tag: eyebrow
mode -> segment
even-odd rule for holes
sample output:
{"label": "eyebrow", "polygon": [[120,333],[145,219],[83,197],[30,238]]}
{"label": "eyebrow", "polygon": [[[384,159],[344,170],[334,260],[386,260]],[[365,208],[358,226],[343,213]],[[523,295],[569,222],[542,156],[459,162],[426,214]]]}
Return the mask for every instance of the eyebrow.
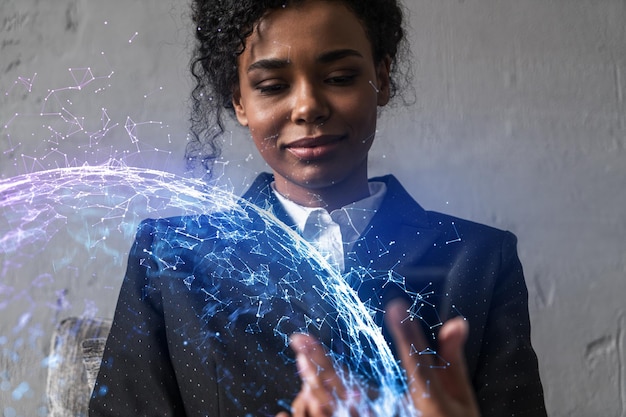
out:
{"label": "eyebrow", "polygon": [[253,63],[248,67],[247,72],[251,72],[255,70],[261,70],[266,69],[264,70],[281,69],[286,67],[290,64],[288,59],[262,59]]}
{"label": "eyebrow", "polygon": [[[326,64],[348,57],[358,57],[363,58],[363,55],[359,51],[352,49],[338,49],[320,54],[316,59],[317,62]],[[247,72],[251,72],[255,70],[266,70],[281,69],[287,67],[290,63],[290,59],[278,59],[270,58],[268,59],[262,59],[254,62],[248,67]]]}
{"label": "eyebrow", "polygon": [[358,57],[363,58],[363,55],[359,51],[352,49],[338,49],[340,50],[335,50],[323,53],[317,57],[317,61],[321,63],[328,63],[332,62],[348,57]]}

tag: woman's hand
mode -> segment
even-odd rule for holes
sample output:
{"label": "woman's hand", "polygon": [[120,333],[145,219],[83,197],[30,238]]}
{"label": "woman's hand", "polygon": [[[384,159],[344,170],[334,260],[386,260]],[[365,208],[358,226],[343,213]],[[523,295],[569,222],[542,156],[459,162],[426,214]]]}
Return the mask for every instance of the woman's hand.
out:
{"label": "woman's hand", "polygon": [[[304,334],[292,334],[290,341],[290,346],[295,351],[298,371],[302,381],[302,387],[291,406],[292,417],[332,417],[337,409],[336,399],[344,402],[348,397],[347,390],[341,379],[337,374],[324,348],[314,337]],[[289,413],[281,412],[276,417],[288,417]]]}
{"label": "woman's hand", "polygon": [[468,332],[468,326],[464,319],[457,317],[446,322],[442,327],[438,335],[439,349],[438,354],[450,363],[443,369],[434,368],[433,355],[418,353],[425,351],[428,346],[419,324],[407,319],[407,314],[409,307],[404,301],[396,300],[387,305],[385,319],[386,324],[390,330],[398,350],[402,365],[407,375],[410,396],[416,408],[421,412],[423,417],[476,417],[480,415],[473,391],[469,379],[463,353],[463,348]]}
{"label": "woman's hand", "polygon": [[[419,324],[407,319],[408,305],[404,301],[396,300],[387,305],[385,317],[386,323],[394,339],[408,381],[410,398],[423,417],[479,417],[479,412],[467,372],[462,349],[468,333],[467,323],[461,318],[455,318],[445,323],[439,333],[439,355],[449,361],[449,365],[444,369],[434,368],[433,355],[419,353],[427,350],[427,343]],[[295,351],[298,369],[303,384],[301,390],[292,404],[292,417],[330,417],[336,412],[336,399],[358,405],[358,398],[348,398],[348,391],[335,371],[323,347],[312,336],[301,334],[294,334],[291,339],[291,347]],[[355,410],[363,407],[356,407],[351,410],[351,415],[360,415]],[[276,417],[288,417],[289,413],[281,412]]]}

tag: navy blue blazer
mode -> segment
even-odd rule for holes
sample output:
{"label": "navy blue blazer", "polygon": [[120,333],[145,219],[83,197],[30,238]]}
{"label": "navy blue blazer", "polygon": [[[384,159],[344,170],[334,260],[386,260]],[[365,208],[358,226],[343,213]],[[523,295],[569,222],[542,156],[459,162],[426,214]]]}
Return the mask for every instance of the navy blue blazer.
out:
{"label": "navy blue blazer", "polygon": [[[288,407],[300,388],[293,355],[288,346],[288,335],[299,330],[314,334],[329,348],[341,354],[352,350],[336,306],[323,288],[324,271],[290,246],[292,230],[266,222],[261,212],[244,207],[223,213],[143,221],[129,256],[128,266],[90,406],[90,416],[272,416]],[[451,316],[462,315],[469,321],[470,331],[465,350],[470,375],[483,416],[546,416],[536,357],[531,345],[527,290],[516,250],[516,239],[511,233],[420,208],[392,175],[374,179],[387,183],[387,194],[363,236],[345,256],[346,278],[388,337],[381,316],[386,301],[397,296],[408,298],[421,318],[425,332],[434,340],[440,324]],[[270,211],[295,231],[295,227],[271,189],[272,175],[262,173],[244,196],[244,200]],[[349,364],[367,379],[376,365],[365,360]]]}

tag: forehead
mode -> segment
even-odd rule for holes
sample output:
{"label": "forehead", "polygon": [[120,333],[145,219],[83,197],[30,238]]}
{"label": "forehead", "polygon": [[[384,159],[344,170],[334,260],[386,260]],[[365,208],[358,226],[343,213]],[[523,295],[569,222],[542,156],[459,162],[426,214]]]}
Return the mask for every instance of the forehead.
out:
{"label": "forehead", "polygon": [[246,41],[246,48],[244,55],[248,54],[250,59],[255,59],[260,56],[280,54],[296,54],[306,52],[324,52],[330,49],[353,48],[371,55],[371,45],[361,22],[354,13],[341,2],[337,1],[315,0],[308,0],[301,3],[290,5],[284,8],[273,10],[262,17],[257,23],[252,34]]}

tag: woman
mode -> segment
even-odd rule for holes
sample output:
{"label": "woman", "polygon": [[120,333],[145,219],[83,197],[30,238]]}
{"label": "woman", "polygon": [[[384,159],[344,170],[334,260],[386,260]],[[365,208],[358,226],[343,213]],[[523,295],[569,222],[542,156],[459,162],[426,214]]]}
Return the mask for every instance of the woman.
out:
{"label": "woman", "polygon": [[[477,415],[479,407],[482,416],[545,415],[542,390],[530,337],[526,287],[512,234],[420,208],[392,175],[368,181],[367,158],[375,135],[378,110],[394,96],[404,33],[401,9],[395,0],[201,1],[193,3],[198,45],[192,69],[198,83],[194,93],[193,129],[198,140],[189,147],[190,161],[209,162],[222,126],[222,109],[230,110],[240,124],[248,128],[256,147],[273,172],[259,176],[245,196],[240,208],[199,216],[146,221],[141,225],[133,248],[91,405],[91,415],[270,415],[290,411],[297,415],[330,415],[342,406],[353,413],[375,412],[380,392],[376,345],[358,345],[358,337],[346,338],[351,331],[340,301],[322,285],[340,274],[364,305],[407,370],[411,400],[427,416]],[[315,261],[306,263],[289,244],[295,231],[315,246],[303,248]],[[267,223],[258,208],[269,209],[286,227]],[[457,319],[441,324],[461,312],[470,329]],[[427,335],[422,339],[414,317],[420,320]],[[289,336],[298,359],[287,346]],[[390,415],[406,406],[387,409]]]}

